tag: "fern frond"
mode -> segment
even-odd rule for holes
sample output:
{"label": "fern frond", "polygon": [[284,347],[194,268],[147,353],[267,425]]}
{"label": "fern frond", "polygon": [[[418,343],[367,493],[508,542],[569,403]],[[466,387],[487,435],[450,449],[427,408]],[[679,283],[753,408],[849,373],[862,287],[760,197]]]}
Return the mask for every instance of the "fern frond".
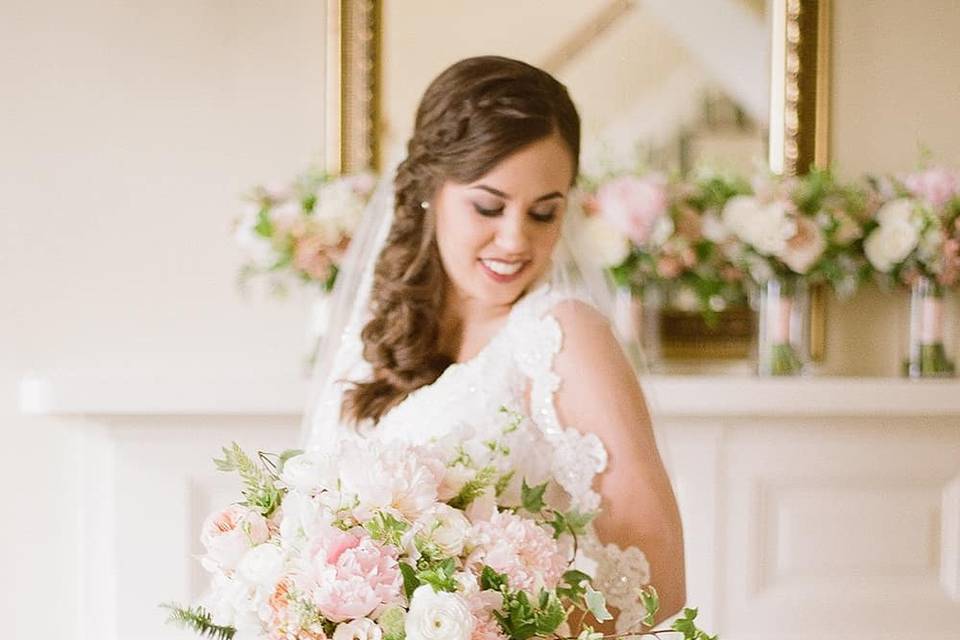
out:
{"label": "fern frond", "polygon": [[166,622],[196,631],[199,635],[217,640],[232,640],[236,632],[236,628],[213,624],[211,614],[201,607],[186,608],[174,603],[165,603],[160,606],[171,611]]}

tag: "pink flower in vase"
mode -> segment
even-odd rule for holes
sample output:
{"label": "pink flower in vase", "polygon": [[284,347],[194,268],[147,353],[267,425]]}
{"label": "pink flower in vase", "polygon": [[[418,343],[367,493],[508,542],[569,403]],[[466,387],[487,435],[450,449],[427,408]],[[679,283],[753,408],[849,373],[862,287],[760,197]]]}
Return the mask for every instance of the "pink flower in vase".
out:
{"label": "pink flower in vase", "polygon": [[300,240],[295,247],[293,261],[295,267],[317,280],[327,280],[333,262],[328,254],[328,247],[321,236],[313,235]]}
{"label": "pink flower in vase", "polygon": [[921,172],[910,174],[904,179],[904,184],[915,196],[923,199],[934,208],[942,207],[955,197],[960,196],[960,179],[956,173],[943,167],[934,167]]}
{"label": "pink flower in vase", "polygon": [[596,195],[596,205],[601,215],[615,227],[639,246],[646,244],[658,219],[666,214],[668,205],[666,178],[662,174],[654,173],[640,178],[628,175],[616,178],[602,185]]}
{"label": "pink flower in vase", "polygon": [[960,278],[960,240],[954,238],[950,238],[943,242],[941,249],[942,253],[942,268],[937,277],[937,281],[942,285],[948,287],[954,286]]}

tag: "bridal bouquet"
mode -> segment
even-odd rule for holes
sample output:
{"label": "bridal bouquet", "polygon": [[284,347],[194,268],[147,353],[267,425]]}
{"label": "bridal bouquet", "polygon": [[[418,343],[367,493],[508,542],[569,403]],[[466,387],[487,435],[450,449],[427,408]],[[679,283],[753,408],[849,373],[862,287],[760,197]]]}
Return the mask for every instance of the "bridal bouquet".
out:
{"label": "bridal bouquet", "polygon": [[[585,622],[610,620],[603,594],[594,589],[577,552],[577,536],[583,533],[593,515],[548,506],[557,487],[548,480],[530,485],[511,463],[511,448],[522,435],[519,416],[508,412],[509,418],[497,439],[465,439],[416,446],[349,440],[330,453],[290,451],[276,456],[263,454],[255,461],[233,443],[216,463],[221,470],[238,472],[244,483],[243,500],[209,516],[200,535],[207,552],[199,559],[211,578],[209,590],[196,607],[168,606],[173,620],[214,638],[231,638],[239,631],[274,640],[525,640],[532,637],[569,638],[571,624],[581,625],[580,640],[600,640],[603,636]],[[709,640],[695,625],[696,609],[687,609],[672,627],[686,638]],[[650,586],[638,590],[650,623],[659,606],[656,591]]]}
{"label": "bridal bouquet", "polygon": [[287,186],[257,186],[247,197],[247,206],[233,224],[234,239],[245,255],[245,261],[240,270],[240,285],[245,285],[253,275],[269,276],[274,293],[286,293],[291,281],[317,284],[324,292],[332,290],[342,258],[374,187],[374,176],[367,173],[339,176],[309,170]]}

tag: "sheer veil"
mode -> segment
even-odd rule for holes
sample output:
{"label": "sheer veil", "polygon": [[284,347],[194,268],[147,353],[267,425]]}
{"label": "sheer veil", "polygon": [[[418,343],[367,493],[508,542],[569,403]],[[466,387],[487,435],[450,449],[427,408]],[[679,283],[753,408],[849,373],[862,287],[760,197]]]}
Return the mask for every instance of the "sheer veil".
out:
{"label": "sheer veil", "polygon": [[[309,381],[306,404],[301,426],[299,447],[306,449],[323,449],[336,440],[345,427],[341,424],[340,409],[347,380],[365,379],[372,370],[363,358],[360,333],[367,320],[375,264],[388,235],[394,212],[393,178],[400,159],[395,152],[388,167],[381,175],[347,251],[331,296],[328,327]],[[579,190],[572,189],[560,241],[556,247],[551,267],[543,277],[557,293],[586,300],[597,308],[616,326],[614,319],[618,302],[618,291],[609,276],[593,260],[581,227],[583,214]],[[646,366],[637,348],[618,334],[621,345],[628,354],[638,375],[646,374]]]}

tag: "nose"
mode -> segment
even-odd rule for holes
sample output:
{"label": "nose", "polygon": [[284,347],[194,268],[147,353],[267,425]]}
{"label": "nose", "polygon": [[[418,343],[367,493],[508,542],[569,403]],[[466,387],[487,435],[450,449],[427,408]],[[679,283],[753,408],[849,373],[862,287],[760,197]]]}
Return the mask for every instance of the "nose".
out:
{"label": "nose", "polygon": [[527,224],[522,214],[515,211],[506,211],[500,219],[501,223],[498,227],[495,241],[498,248],[510,255],[525,253],[529,247],[529,242]]}

